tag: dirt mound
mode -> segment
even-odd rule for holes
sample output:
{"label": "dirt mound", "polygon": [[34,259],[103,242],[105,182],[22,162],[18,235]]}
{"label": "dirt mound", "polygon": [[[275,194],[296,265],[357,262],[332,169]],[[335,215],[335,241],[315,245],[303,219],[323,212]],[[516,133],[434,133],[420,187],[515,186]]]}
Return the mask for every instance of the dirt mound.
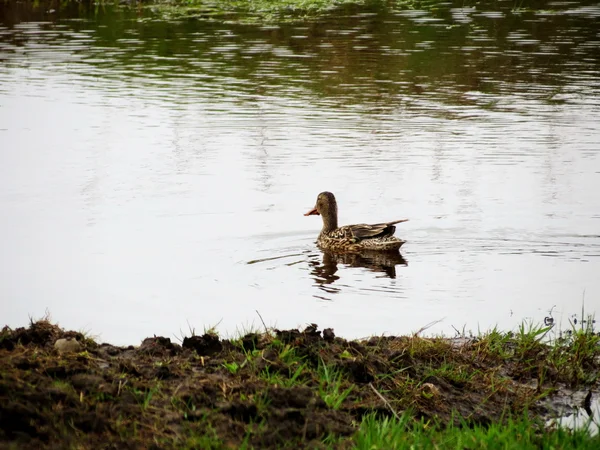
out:
{"label": "dirt mound", "polygon": [[[442,424],[458,420],[480,424],[495,422],[526,409],[536,413],[541,390],[540,370],[525,372],[517,354],[511,357],[484,349],[483,342],[471,341],[457,347],[447,340],[412,337],[383,337],[360,341],[348,341],[335,336],[333,330],[327,328],[322,334],[314,324],[304,330],[276,330],[267,334],[252,333],[235,340],[222,340],[214,334],[186,337],[180,345],[164,337],[147,338],[139,347],[117,347],[106,344],[98,345],[77,332],[66,332],[47,321],[39,321],[27,328],[3,329],[0,339],[0,442],[22,448],[97,448],[100,442],[103,448],[237,448],[245,444],[258,448],[322,448],[324,441],[334,439],[338,447],[345,447],[364,415],[372,413],[387,417],[410,410],[416,419],[427,418]],[[76,351],[60,352],[54,347],[58,339],[75,339],[81,344]],[[553,370],[554,382],[562,382],[559,371]]]}

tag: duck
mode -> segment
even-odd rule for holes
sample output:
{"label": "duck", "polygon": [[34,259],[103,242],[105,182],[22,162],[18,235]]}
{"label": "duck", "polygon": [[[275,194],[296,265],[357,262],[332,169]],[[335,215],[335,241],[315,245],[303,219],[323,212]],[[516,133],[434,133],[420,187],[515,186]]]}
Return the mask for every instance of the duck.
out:
{"label": "duck", "polygon": [[394,236],[396,224],[405,222],[409,219],[402,219],[383,223],[347,225],[338,227],[338,211],[335,196],[330,192],[325,191],[319,194],[314,208],[304,214],[305,216],[316,215],[322,215],[323,227],[317,239],[317,244],[321,249],[336,252],[358,252],[366,250],[373,251],[397,251],[406,242]]}

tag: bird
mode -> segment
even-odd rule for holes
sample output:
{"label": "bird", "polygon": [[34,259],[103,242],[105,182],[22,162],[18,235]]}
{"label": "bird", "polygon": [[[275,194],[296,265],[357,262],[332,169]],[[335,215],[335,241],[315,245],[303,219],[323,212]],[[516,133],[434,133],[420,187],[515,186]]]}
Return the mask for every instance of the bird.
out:
{"label": "bird", "polygon": [[321,249],[336,252],[359,252],[363,250],[380,251],[397,251],[406,242],[394,236],[396,224],[405,222],[409,219],[404,219],[375,224],[367,224],[347,225],[338,227],[338,211],[335,196],[330,192],[326,191],[319,194],[314,208],[304,214],[305,216],[316,215],[322,215],[323,227],[317,239],[317,244]]}

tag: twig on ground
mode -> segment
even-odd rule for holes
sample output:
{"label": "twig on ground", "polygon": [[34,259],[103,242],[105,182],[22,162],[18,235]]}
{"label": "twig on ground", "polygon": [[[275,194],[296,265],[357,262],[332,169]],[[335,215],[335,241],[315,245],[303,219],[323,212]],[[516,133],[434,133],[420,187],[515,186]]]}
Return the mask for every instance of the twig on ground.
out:
{"label": "twig on ground", "polygon": [[386,398],[374,387],[372,383],[369,383],[370,388],[374,391],[377,396],[382,400],[388,409],[393,413],[395,417],[399,420],[400,418],[398,414]]}
{"label": "twig on ground", "polygon": [[269,334],[268,333],[268,329],[261,315],[258,310],[255,310],[261,321],[265,329],[265,333]]}
{"label": "twig on ground", "polygon": [[421,333],[431,327],[443,321],[446,318],[442,318],[431,322],[423,326],[423,327],[413,334],[413,337],[416,337]]}

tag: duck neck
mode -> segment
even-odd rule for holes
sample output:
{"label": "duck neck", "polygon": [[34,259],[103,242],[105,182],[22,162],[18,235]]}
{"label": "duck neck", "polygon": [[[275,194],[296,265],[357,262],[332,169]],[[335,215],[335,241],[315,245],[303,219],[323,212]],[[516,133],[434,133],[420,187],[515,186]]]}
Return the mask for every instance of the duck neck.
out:
{"label": "duck neck", "polygon": [[334,208],[333,210],[329,211],[325,214],[322,215],[323,223],[323,227],[321,233],[328,233],[338,228],[337,212]]}

